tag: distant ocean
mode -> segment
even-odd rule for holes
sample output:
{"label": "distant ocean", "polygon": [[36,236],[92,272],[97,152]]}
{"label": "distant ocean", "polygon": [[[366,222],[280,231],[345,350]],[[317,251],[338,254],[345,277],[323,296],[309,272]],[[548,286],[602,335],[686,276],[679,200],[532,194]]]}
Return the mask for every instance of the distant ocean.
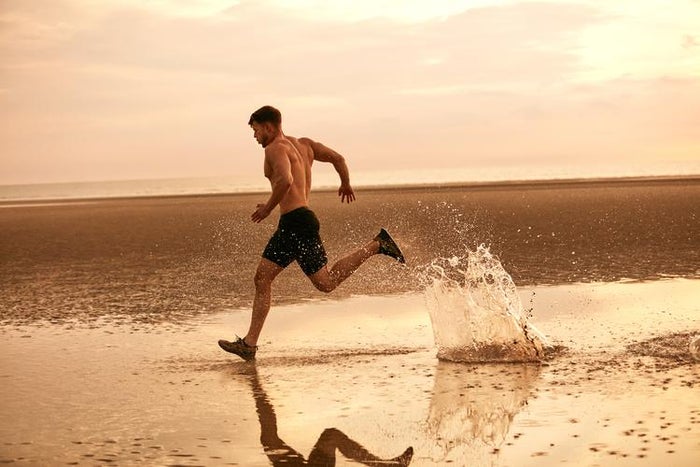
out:
{"label": "distant ocean", "polygon": [[[353,185],[357,188],[416,185],[474,184],[517,181],[599,179],[641,177],[677,177],[700,176],[700,162],[684,164],[665,164],[657,166],[646,166],[643,170],[637,167],[591,166],[561,167],[552,169],[512,166],[506,168],[408,169],[369,172],[355,171],[351,172]],[[269,183],[260,173],[260,177],[248,178],[234,175],[213,177],[100,181],[4,185],[0,184],[0,203],[27,201],[136,197],[176,196],[204,194],[236,194],[269,191]],[[334,189],[339,185],[337,176],[329,165],[317,165],[314,169],[313,189],[317,190]]]}

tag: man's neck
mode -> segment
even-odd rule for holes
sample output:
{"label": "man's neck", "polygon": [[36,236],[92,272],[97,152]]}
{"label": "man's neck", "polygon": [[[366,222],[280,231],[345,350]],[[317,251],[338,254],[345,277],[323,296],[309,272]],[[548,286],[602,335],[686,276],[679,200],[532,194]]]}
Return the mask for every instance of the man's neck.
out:
{"label": "man's neck", "polygon": [[280,140],[286,139],[286,138],[282,131],[280,130],[273,134],[273,138],[266,143],[263,147],[266,147]]}

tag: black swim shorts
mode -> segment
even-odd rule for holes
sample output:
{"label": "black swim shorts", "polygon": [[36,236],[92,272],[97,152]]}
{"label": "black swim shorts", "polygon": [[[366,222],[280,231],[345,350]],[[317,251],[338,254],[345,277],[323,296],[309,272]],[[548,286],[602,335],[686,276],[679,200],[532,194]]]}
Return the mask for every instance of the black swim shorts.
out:
{"label": "black swim shorts", "polygon": [[320,224],[314,212],[304,206],[284,214],[280,218],[278,228],[269,241],[261,257],[267,259],[284,268],[296,260],[306,276],[314,274],[327,264],[327,256],[319,234]]}

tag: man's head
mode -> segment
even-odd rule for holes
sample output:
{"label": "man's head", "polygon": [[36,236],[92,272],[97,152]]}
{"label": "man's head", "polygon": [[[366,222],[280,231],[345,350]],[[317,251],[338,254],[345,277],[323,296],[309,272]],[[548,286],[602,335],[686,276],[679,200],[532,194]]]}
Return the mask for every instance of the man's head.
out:
{"label": "man's head", "polygon": [[278,135],[281,130],[281,114],[279,110],[270,106],[264,106],[253,112],[248,123],[253,129],[255,138],[264,148]]}

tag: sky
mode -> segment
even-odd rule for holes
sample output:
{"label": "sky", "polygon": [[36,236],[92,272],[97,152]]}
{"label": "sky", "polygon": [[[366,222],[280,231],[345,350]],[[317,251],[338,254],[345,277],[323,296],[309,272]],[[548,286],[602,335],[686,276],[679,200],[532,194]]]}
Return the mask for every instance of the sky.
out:
{"label": "sky", "polygon": [[263,154],[246,123],[252,111],[265,104],[281,109],[285,134],[309,137],[336,149],[347,158],[352,173],[423,173],[440,170],[478,179],[479,170],[505,174],[572,174],[700,174],[700,0],[570,0],[533,2],[498,0],[361,0],[339,1],[305,0],[0,0],[0,184],[224,176],[261,179]]}

